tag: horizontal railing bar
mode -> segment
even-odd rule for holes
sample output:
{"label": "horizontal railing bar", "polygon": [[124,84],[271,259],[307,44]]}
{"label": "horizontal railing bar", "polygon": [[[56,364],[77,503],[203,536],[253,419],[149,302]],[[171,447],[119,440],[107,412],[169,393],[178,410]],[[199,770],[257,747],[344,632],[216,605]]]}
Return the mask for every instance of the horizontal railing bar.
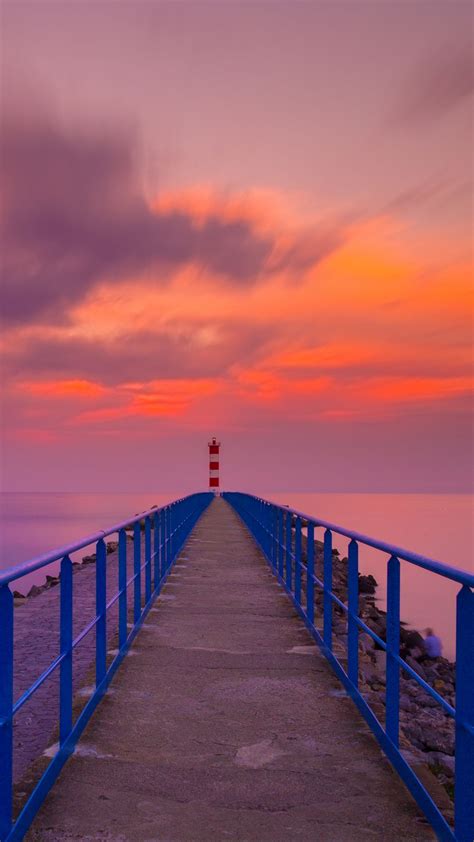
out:
{"label": "horizontal railing bar", "polygon": [[[412,668],[400,655],[399,581],[394,577],[399,575],[399,560],[406,561],[464,586],[456,599],[464,598],[463,609],[467,618],[467,633],[458,623],[457,634],[464,632],[463,644],[471,650],[473,621],[470,588],[474,588],[474,576],[467,572],[350,530],[260,498],[240,493],[224,493],[225,497],[250,529],[256,542],[266,557],[271,568],[362,714],[385,752],[426,815],[440,840],[472,841],[472,812],[469,805],[472,792],[473,767],[467,747],[474,736],[470,697],[466,690],[468,679],[464,679],[463,695],[456,697],[456,710]],[[456,723],[456,765],[455,828],[454,832],[399,749],[399,672],[401,668]],[[346,536],[355,544],[367,545],[387,554],[388,570],[392,569],[392,588],[388,585],[387,642],[377,635],[358,615],[357,599],[354,605],[354,591],[347,606],[334,592],[332,569],[332,533]],[[358,687],[357,672],[358,660],[351,662],[351,627],[353,645],[355,629],[364,631],[386,655],[386,721],[383,727]],[[320,526],[326,530],[324,542],[316,542],[324,547],[324,582],[314,574],[315,553],[313,549],[310,573],[301,556],[301,519],[306,520],[308,526]],[[348,621],[348,644],[333,638],[333,604],[337,605]],[[314,607],[315,585],[324,593],[324,604],[316,611],[318,620],[324,619],[324,630],[318,630],[307,597],[311,593]],[[470,675],[470,666],[466,651],[461,649],[465,674]],[[341,644],[348,659],[347,673],[339,648]],[[456,677],[460,682],[464,675],[458,661]],[[304,605],[302,586],[306,580],[306,605]],[[458,760],[458,747],[465,751]],[[350,544],[348,568],[350,564],[351,548]],[[303,569],[306,575],[301,582]]]}
{"label": "horizontal railing bar", "polygon": [[121,595],[125,592],[125,588],[123,589],[118,591],[106,604],[106,611],[108,611],[119,599]]}
{"label": "horizontal railing bar", "polygon": [[408,550],[371,537],[307,514],[300,511],[263,498],[256,498],[262,502],[273,505],[284,512],[288,512],[311,523],[316,527],[322,527],[338,534],[366,545],[433,572],[474,589],[474,575],[464,570],[450,566],[444,563],[421,555]]}
{"label": "horizontal railing bar", "polygon": [[44,682],[54,671],[64,659],[66,656],[64,653],[57,656],[46,669],[19,698],[12,708],[12,716],[14,716]]}
{"label": "horizontal railing bar", "polygon": [[[437,691],[424,681],[418,673],[403,659],[399,656],[393,656],[402,668],[409,673],[426,692],[442,706],[451,717],[455,718],[455,710]],[[362,620],[358,616],[353,618],[358,626],[365,632],[379,645],[382,650],[387,651],[386,642],[381,638]],[[341,601],[331,590],[328,595],[343,609],[346,614],[348,613],[348,606]],[[314,574],[311,579],[322,589],[325,585]],[[306,565],[301,565],[306,568]]]}
{"label": "horizontal railing bar", "polygon": [[[139,606],[139,612],[130,631],[121,642],[120,650],[108,666],[104,662],[104,673],[74,725],[69,725],[59,748],[24,805],[19,815],[11,825],[10,809],[7,802],[11,801],[11,783],[0,782],[0,797],[7,796],[6,809],[2,814],[2,827],[7,829],[6,842],[20,842],[38,809],[67,758],[72,752],[80,734],[95,708],[100,701],[111,679],[136,635],[152,604],[159,594],[192,527],[211,501],[212,495],[208,493],[198,493],[143,512],[67,546],[62,547],[10,569],[3,571],[0,577],[0,587],[9,592],[4,586],[17,579],[56,560],[63,559],[78,550],[100,541],[118,531],[120,542],[123,529],[164,512],[168,512],[165,519],[168,533],[154,548],[154,552],[147,558],[146,536],[150,529],[145,530],[145,560],[133,573],[127,581],[120,580],[121,588],[105,603],[105,568],[103,555],[98,559],[103,563],[96,568],[96,589],[100,584],[103,603],[97,599],[96,615],[52,662],[14,704],[3,709],[0,719],[0,728],[11,728],[13,717],[52,673],[61,665],[61,693],[63,689],[64,665],[80,642],[103,620],[106,613],[141,575],[144,570],[165,551],[166,557],[159,573],[159,580],[147,596],[145,604]],[[61,637],[63,634],[63,618],[61,614]],[[98,654],[96,648],[96,676],[97,672]],[[68,622],[72,634],[72,617]],[[13,662],[13,649],[9,657]],[[67,586],[67,578],[62,584]],[[60,724],[63,713],[61,707]]]}
{"label": "horizontal railing bar", "polygon": [[94,627],[97,624],[99,617],[96,615],[93,620],[91,620],[85,628],[81,631],[77,637],[73,640],[71,648],[73,649],[77,647],[77,646],[86,636]]}
{"label": "horizontal railing bar", "polygon": [[[455,709],[433,688],[426,682],[419,675],[408,663],[399,656],[392,655],[397,663],[443,708],[452,718],[455,718]],[[383,651],[387,652],[387,647],[385,641],[381,638],[357,616],[354,618],[358,626],[366,632],[380,647]],[[285,512],[289,512],[303,518],[316,525],[316,521],[312,518],[295,510],[276,504],[270,503]],[[348,606],[340,600],[332,590],[327,593],[331,599],[348,615]],[[318,585],[321,589],[324,589],[324,584],[315,574],[312,577],[314,583]],[[282,549],[286,549],[285,544],[275,539],[276,545]],[[471,727],[466,723],[461,724],[471,733]],[[295,562],[295,553],[289,553],[291,560]],[[301,561],[301,566],[307,573],[307,565]],[[272,537],[272,532],[264,527],[265,532]],[[251,513],[252,519],[261,525],[255,516]],[[324,522],[318,520],[317,524],[321,526],[325,526]],[[266,499],[264,502],[269,503]]]}
{"label": "horizontal railing bar", "polygon": [[[1,586],[31,573],[49,564],[88,546],[140,521],[145,518],[160,512],[169,507],[170,503],[163,506],[150,509],[131,518],[128,518],[104,530],[100,530],[73,543],[54,549],[49,552],[36,557],[22,564],[16,565],[5,569],[0,572],[0,586]],[[182,498],[174,502],[180,502]]]}

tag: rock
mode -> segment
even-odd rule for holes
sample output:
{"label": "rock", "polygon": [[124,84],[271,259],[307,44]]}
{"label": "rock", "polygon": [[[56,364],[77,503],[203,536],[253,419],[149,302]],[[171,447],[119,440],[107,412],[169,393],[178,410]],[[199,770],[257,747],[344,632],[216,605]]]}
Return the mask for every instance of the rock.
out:
{"label": "rock", "polygon": [[365,653],[370,652],[375,648],[375,643],[373,639],[367,632],[364,632],[359,635],[359,645]]}
{"label": "rock", "polygon": [[96,553],[82,557],[82,564],[85,565],[93,563],[95,563],[96,559]]}
{"label": "rock", "polygon": [[422,705],[429,708],[433,708],[440,709],[439,703],[432,697],[428,694],[424,694],[422,702]]}
{"label": "rock", "polygon": [[359,575],[359,593],[375,594],[377,582],[373,576],[370,574],[368,575]]}
{"label": "rock", "polygon": [[445,774],[449,777],[454,777],[455,771],[455,760],[454,756],[443,754],[438,754],[439,759],[438,761],[439,765]]}
{"label": "rock", "polygon": [[419,632],[401,627],[400,632],[401,647],[407,655],[410,650],[418,647],[424,654],[424,645],[422,636]]}
{"label": "rock", "polygon": [[401,693],[400,698],[400,710],[411,714],[416,713],[417,709],[417,705],[412,701],[410,699],[407,695]]}
{"label": "rock", "polygon": [[452,756],[454,753],[454,739],[452,734],[435,726],[424,724],[421,728],[421,741],[426,748],[431,751],[436,751],[446,755]]}
{"label": "rock", "polygon": [[403,730],[412,745],[421,750],[426,750],[424,740],[423,730],[420,724],[416,720],[409,718],[403,725]]}
{"label": "rock", "polygon": [[106,545],[106,550],[107,554],[109,554],[116,551],[118,547],[118,542],[116,541],[108,541]]}
{"label": "rock", "polygon": [[424,669],[422,665],[418,663],[415,659],[410,656],[407,656],[406,659],[407,664],[412,667],[412,669],[418,673],[420,677],[426,680],[426,674]]}
{"label": "rock", "polygon": [[423,663],[423,667],[428,678],[428,682],[434,687],[435,682],[439,680],[438,666],[436,661],[425,659],[421,662]]}
{"label": "rock", "polygon": [[412,697],[416,697],[418,695],[420,688],[414,679],[402,680],[402,688],[403,688],[402,692],[406,692],[408,694]]}
{"label": "rock", "polygon": [[371,686],[378,685],[381,679],[380,676],[373,666],[374,665],[370,664],[359,664],[359,680]]}
{"label": "rock", "polygon": [[42,587],[37,585],[33,585],[30,589],[28,593],[28,597],[33,597],[38,595],[43,592],[43,588]]}
{"label": "rock", "polygon": [[20,592],[15,590],[14,592],[13,590],[13,598],[16,599],[24,599],[25,597],[25,595]]}
{"label": "rock", "polygon": [[372,653],[372,657],[375,658],[375,665],[377,670],[383,675],[385,675],[386,664],[387,662],[387,658],[386,654],[383,649],[375,649]]}
{"label": "rock", "polygon": [[59,582],[59,577],[56,576],[46,575],[46,586],[47,588],[56,586]]}

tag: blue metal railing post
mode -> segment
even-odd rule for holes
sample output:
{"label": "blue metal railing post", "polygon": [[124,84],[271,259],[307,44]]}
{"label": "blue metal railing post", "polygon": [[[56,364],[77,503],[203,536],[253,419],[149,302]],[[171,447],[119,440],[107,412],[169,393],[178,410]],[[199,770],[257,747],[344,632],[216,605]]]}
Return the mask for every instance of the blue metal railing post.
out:
{"label": "blue metal railing post", "polygon": [[152,588],[151,551],[151,518],[147,516],[145,519],[145,604],[151,599]]}
{"label": "blue metal railing post", "polygon": [[125,529],[120,529],[119,534],[118,559],[118,575],[119,597],[119,650],[123,647],[127,638],[127,534]]}
{"label": "blue metal railing post", "polygon": [[[141,521],[147,522],[158,514],[153,509],[137,517],[132,521],[126,520],[31,560],[23,565],[0,570],[0,839],[18,842],[23,839],[33,819],[55,781],[121,663],[151,605],[150,599],[141,611]],[[10,583],[56,561],[61,561],[59,596],[60,618],[59,634],[60,644],[58,654],[29,688],[13,702],[13,598]],[[26,799],[12,825],[13,724],[15,716],[57,668],[59,675],[59,747]],[[71,553],[96,544],[95,585],[95,617],[73,638],[73,586]],[[72,702],[74,650],[93,629],[95,633],[96,688],[72,724]],[[173,502],[172,521],[173,530],[168,526],[168,539],[172,534],[170,562],[174,557],[182,543],[210,501],[210,494],[198,494]],[[104,538],[118,532],[118,592],[107,594],[107,548]],[[118,603],[119,652],[107,667],[107,610]],[[130,581],[134,581],[134,620],[131,630],[127,635],[127,588]],[[127,567],[127,531],[134,524],[134,544],[133,575],[129,581]],[[151,566],[151,552],[150,529],[145,526],[145,585],[149,589]],[[164,521],[169,515],[170,506],[160,509]],[[163,543],[155,537],[159,550]]]}
{"label": "blue metal railing post", "polygon": [[457,596],[456,635],[456,690],[455,743],[456,770],[455,781],[455,825],[456,839],[460,842],[471,842],[474,838],[474,657],[474,592],[464,584]]}
{"label": "blue metal railing post", "polygon": [[308,523],[307,532],[307,571],[306,594],[306,600],[307,604],[306,608],[307,618],[310,624],[314,625],[314,526],[312,523]]}
{"label": "blue metal railing post", "polygon": [[332,531],[326,528],[324,535],[323,586],[323,636],[324,642],[328,649],[332,651],[332,617],[333,609],[331,593],[332,593]]}
{"label": "blue metal railing post", "polygon": [[100,684],[104,678],[106,673],[106,650],[107,646],[106,635],[106,547],[104,539],[100,539],[97,543],[96,548],[96,614],[97,618],[96,629],[96,687]]}
{"label": "blue metal railing post", "polygon": [[134,623],[139,621],[141,610],[141,526],[139,521],[134,524]]}
{"label": "blue metal railing post", "polygon": [[171,562],[171,506],[168,506],[165,511],[166,513],[166,569],[168,570],[170,566]]}
{"label": "blue metal railing post", "polygon": [[13,697],[13,595],[8,585],[2,585],[0,589],[0,839],[6,838],[11,828],[12,816],[12,803],[13,747],[13,720],[12,715]]}
{"label": "blue metal railing post", "polygon": [[[277,506],[281,513],[282,557],[278,556],[279,570],[283,571],[285,586],[294,602],[298,604],[293,591],[293,558],[298,556],[297,527],[293,546],[292,525],[299,519],[308,521],[307,586],[306,617],[310,630],[332,667],[368,724],[382,749],[426,816],[438,838],[444,842],[474,842],[474,679],[474,578],[473,574],[352,530],[286,507]],[[400,654],[400,560],[462,585],[462,589],[458,596],[457,630],[456,708],[420,675]],[[455,813],[455,833],[450,825],[399,747],[399,685],[401,668],[433,699],[456,724]],[[358,597],[358,557],[360,545],[373,548],[388,555],[387,630],[385,637],[371,628],[359,614]],[[386,714],[384,727],[370,701],[358,688],[358,636],[361,629],[373,640],[379,651],[386,651]],[[269,559],[265,542],[271,529],[266,519],[268,508],[272,503],[247,494],[225,493],[225,497],[247,525]],[[338,586],[333,590],[332,533],[349,539],[347,604],[339,597]],[[332,650],[332,624],[333,602],[347,617],[347,668],[337,652]],[[323,582],[315,573],[310,549],[312,530],[318,527],[325,528],[324,547]],[[322,635],[312,620],[311,610],[317,611],[311,596],[310,579],[323,590],[324,619]],[[295,591],[299,590],[297,569]]]}
{"label": "blue metal railing post", "polygon": [[399,742],[399,699],[400,669],[398,661],[400,644],[400,563],[397,557],[392,556],[388,562],[387,579],[387,623],[386,642],[387,646],[386,657],[386,721],[385,730],[394,745],[398,748]]}
{"label": "blue metal railing post", "polygon": [[285,539],[286,549],[286,586],[291,592],[292,584],[292,516],[290,512],[287,512],[286,517]]}
{"label": "blue metal railing post", "polygon": [[283,513],[281,509],[278,509],[278,570],[280,578],[283,578],[284,564],[284,553],[283,538],[284,534]]}
{"label": "blue metal railing post", "polygon": [[300,517],[297,517],[295,525],[295,598],[298,605],[301,606],[301,593],[302,583],[301,579],[302,561],[302,522]]}
{"label": "blue metal railing post", "polygon": [[73,668],[72,658],[73,624],[73,575],[72,562],[69,556],[65,556],[62,560],[60,574],[60,651],[63,658],[60,665],[60,705],[59,728],[59,741],[61,746],[64,744],[72,729]]}
{"label": "blue metal railing post", "polygon": [[160,583],[163,578],[165,571],[166,564],[165,563],[166,534],[165,510],[161,510],[160,515]]}
{"label": "blue metal railing post", "polygon": [[275,573],[279,572],[278,571],[279,547],[278,546],[278,510],[276,506],[272,506],[272,529],[271,533],[272,551],[272,565]]}
{"label": "blue metal railing post", "polygon": [[154,590],[158,589],[160,581],[160,521],[159,514],[156,512],[153,517],[154,523],[154,540],[153,544],[154,548]]}
{"label": "blue metal railing post", "polygon": [[174,556],[175,534],[175,507],[172,503],[169,508],[170,526],[170,535],[169,558],[169,565],[171,566]]}
{"label": "blue metal railing post", "polygon": [[348,677],[355,687],[358,687],[358,641],[359,631],[357,622],[358,610],[359,587],[358,582],[358,545],[356,541],[351,540],[348,549],[348,636],[347,640],[348,650]]}

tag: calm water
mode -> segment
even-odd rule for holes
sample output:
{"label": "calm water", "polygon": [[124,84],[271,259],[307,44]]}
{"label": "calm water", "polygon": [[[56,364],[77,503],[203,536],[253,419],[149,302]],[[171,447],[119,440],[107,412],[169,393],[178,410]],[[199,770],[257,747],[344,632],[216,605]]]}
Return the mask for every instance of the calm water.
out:
{"label": "calm water", "polygon": [[[361,494],[261,493],[263,497],[287,504],[306,512],[468,570],[473,571],[473,498],[469,495]],[[155,504],[160,505],[180,495],[161,493],[1,493],[0,498],[0,568],[10,566],[122,520]],[[446,655],[454,656],[454,610],[457,587],[437,576],[402,562],[402,618],[414,627],[423,628],[431,624],[442,635]],[[386,557],[373,550],[361,548],[361,570],[374,574],[380,586],[378,592],[382,605],[385,597]],[[44,569],[16,586],[21,590],[27,590],[33,582],[44,581]],[[334,543],[344,555],[347,551],[344,541]]]}

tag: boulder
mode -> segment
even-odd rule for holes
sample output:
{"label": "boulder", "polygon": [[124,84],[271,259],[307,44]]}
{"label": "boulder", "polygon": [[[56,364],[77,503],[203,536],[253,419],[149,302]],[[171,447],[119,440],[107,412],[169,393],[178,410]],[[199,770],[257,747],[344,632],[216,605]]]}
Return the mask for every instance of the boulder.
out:
{"label": "boulder", "polygon": [[386,652],[381,649],[375,649],[372,654],[375,659],[375,665],[377,670],[381,676],[385,676],[386,668]]}
{"label": "boulder", "polygon": [[359,575],[359,592],[367,594],[375,594],[377,585],[378,584],[374,577],[370,574],[368,575]]}
{"label": "boulder", "polygon": [[428,751],[436,751],[445,755],[454,756],[454,739],[452,733],[435,725],[430,725],[424,723],[420,728],[420,740]]}
{"label": "boulder", "polygon": [[37,585],[33,585],[30,589],[28,593],[28,597],[33,597],[38,595],[43,592],[43,588],[42,587]]}
{"label": "boulder", "polygon": [[444,773],[449,777],[454,777],[455,771],[455,760],[454,756],[440,753],[438,753],[438,763]]}
{"label": "boulder", "polygon": [[424,653],[424,645],[422,636],[416,630],[406,629],[402,626],[400,630],[400,635],[401,647],[408,651],[415,649],[416,647],[421,650],[422,653]]}
{"label": "boulder", "polygon": [[409,696],[404,694],[400,694],[400,710],[411,714],[417,712],[417,706],[414,702],[410,700]]}
{"label": "boulder", "polygon": [[375,648],[375,643],[373,639],[367,632],[364,632],[359,635],[359,645],[364,652],[370,652]]}
{"label": "boulder", "polygon": [[407,664],[412,667],[412,669],[420,675],[420,677],[426,680],[426,674],[423,666],[410,656],[407,656],[406,659]]}

